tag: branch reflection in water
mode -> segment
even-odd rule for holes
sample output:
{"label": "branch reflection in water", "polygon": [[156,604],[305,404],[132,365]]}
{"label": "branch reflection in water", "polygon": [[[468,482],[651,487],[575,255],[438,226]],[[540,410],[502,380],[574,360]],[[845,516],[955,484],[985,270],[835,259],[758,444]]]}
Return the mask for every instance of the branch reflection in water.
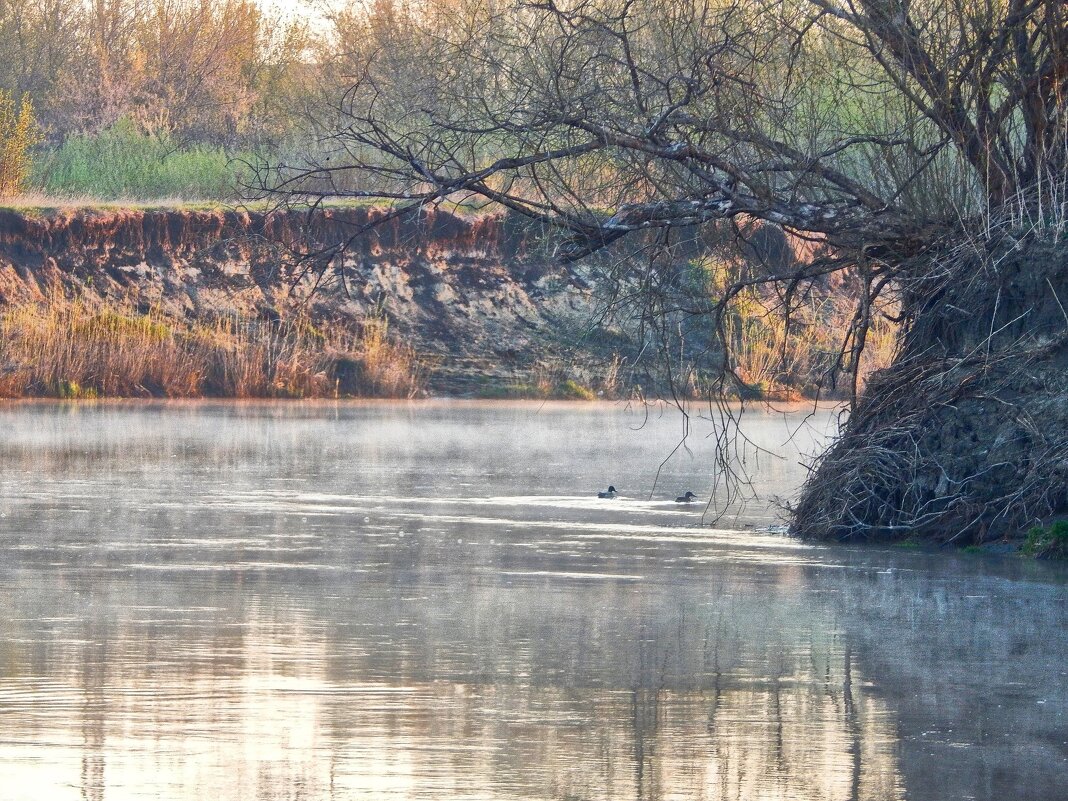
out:
{"label": "branch reflection in water", "polygon": [[[680,422],[669,414],[633,431],[642,418],[622,407],[519,404],[192,404],[71,406],[30,404],[0,409],[0,543],[6,555],[0,570],[0,779],[9,798],[135,798],[734,799],[931,799],[1052,797],[1066,774],[1049,733],[1063,726],[1065,645],[1041,632],[1056,629],[1065,577],[1057,568],[911,553],[814,547],[748,528],[771,520],[768,507],[753,502],[716,528],[700,525],[702,509],[676,506],[677,487],[709,489],[700,435],[662,473],[662,491],[647,496],[658,461],[676,442]],[[786,496],[804,474],[795,454],[755,465],[763,490]],[[784,420],[762,416],[751,423],[755,440],[782,449]],[[804,432],[811,447],[829,430],[832,416],[821,412]],[[610,481],[622,490],[618,499],[598,500],[594,491]]]}

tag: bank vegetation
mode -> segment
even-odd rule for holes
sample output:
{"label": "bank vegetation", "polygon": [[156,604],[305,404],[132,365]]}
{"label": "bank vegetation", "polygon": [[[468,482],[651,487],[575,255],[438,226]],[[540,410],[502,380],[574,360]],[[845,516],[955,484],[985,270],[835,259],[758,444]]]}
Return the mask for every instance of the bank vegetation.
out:
{"label": "bank vegetation", "polygon": [[416,397],[422,393],[426,370],[415,351],[391,339],[385,319],[366,319],[354,334],[338,326],[319,328],[304,318],[262,319],[233,313],[211,319],[185,320],[156,309],[142,310],[131,304],[97,302],[53,296],[43,300],[12,305],[0,311],[0,398],[47,397],[74,399],[113,397],[195,398],[200,397],[258,398]]}

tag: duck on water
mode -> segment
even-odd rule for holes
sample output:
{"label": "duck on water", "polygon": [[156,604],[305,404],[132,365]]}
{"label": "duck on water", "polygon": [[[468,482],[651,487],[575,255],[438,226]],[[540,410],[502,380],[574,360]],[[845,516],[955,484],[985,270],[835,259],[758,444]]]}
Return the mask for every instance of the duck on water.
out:
{"label": "duck on water", "polygon": [[615,498],[617,495],[617,491],[615,487],[610,485],[606,491],[598,492],[597,497],[602,499],[609,498]]}
{"label": "duck on water", "polygon": [[691,503],[696,500],[697,500],[697,496],[691,491],[687,491],[684,495],[676,497],[675,502],[678,503]]}

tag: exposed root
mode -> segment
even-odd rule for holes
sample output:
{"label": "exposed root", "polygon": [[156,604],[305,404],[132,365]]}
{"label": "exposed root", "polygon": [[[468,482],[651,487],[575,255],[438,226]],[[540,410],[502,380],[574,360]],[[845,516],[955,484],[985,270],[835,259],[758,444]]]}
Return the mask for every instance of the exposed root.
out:
{"label": "exposed root", "polygon": [[1068,323],[1061,306],[1068,293],[1068,251],[1063,244],[1002,239],[987,251],[961,247],[903,287],[902,304],[908,315],[896,364],[873,377],[835,445],[820,459],[795,510],[794,530],[803,537],[886,539],[908,536],[961,544],[1017,535],[1029,527],[1068,508]]}

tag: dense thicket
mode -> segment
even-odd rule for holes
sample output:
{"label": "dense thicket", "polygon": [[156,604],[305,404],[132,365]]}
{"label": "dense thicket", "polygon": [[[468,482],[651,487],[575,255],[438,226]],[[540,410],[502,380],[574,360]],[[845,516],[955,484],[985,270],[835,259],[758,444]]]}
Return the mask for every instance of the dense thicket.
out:
{"label": "dense thicket", "polygon": [[52,139],[104,130],[125,117],[147,132],[172,134],[182,140],[229,144],[282,135],[289,123],[282,111],[284,83],[292,79],[292,65],[305,56],[306,32],[302,25],[269,16],[252,0],[6,0],[0,7],[0,86],[18,96],[32,96],[40,123]]}
{"label": "dense thicket", "polygon": [[235,156],[246,161],[261,152],[276,152],[302,135],[297,105],[308,73],[312,40],[304,23],[265,11],[253,0],[6,0],[0,4],[0,88],[17,100],[30,97],[45,144],[36,153],[33,183],[50,193],[114,197],[161,197],[185,194],[234,197],[242,172],[229,162]]}

